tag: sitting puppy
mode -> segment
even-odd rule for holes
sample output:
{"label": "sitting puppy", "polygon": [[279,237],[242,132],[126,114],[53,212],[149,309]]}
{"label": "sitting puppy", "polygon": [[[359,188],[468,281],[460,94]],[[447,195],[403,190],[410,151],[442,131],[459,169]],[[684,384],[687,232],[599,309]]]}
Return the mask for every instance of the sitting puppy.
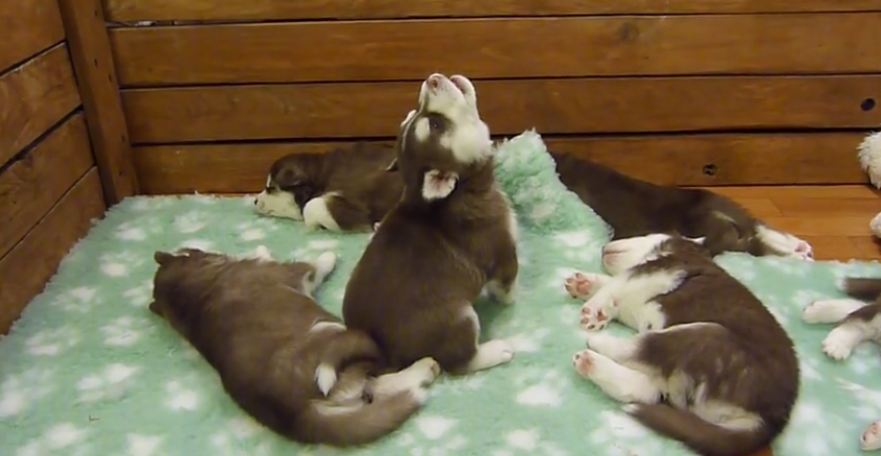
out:
{"label": "sitting puppy", "polygon": [[[847,278],[844,283],[844,292],[856,299],[836,299],[815,301],[803,310],[803,320],[809,323],[838,323],[823,341],[823,351],[830,357],[837,360],[843,360],[849,357],[853,349],[862,342],[869,340],[881,343],[881,278]],[[863,450],[875,450],[881,448],[881,419],[871,424],[862,435],[860,441]]]}
{"label": "sitting puppy", "polygon": [[419,409],[427,395],[424,388],[440,373],[437,364],[428,357],[401,372],[370,379],[368,375],[380,370],[382,357],[376,344],[364,332],[346,329],[338,319],[318,306],[310,295],[335,265],[335,256],[331,253],[322,254],[315,263],[283,263],[271,261],[266,250],[261,249],[261,258],[241,260],[193,249],[186,249],[175,254],[156,252],[155,259],[160,265],[154,280],[154,300],[149,309],[164,318],[199,351],[217,371],[227,392],[246,411],[266,426],[283,435],[305,443],[322,443],[343,446],[370,442],[394,430]]}
{"label": "sitting puppy", "polygon": [[472,304],[485,286],[499,300],[509,302],[518,270],[514,233],[516,223],[508,201],[495,183],[491,141],[488,128],[479,117],[475,89],[466,77],[433,74],[421,86],[418,110],[411,111],[402,124],[398,140],[398,155],[395,164],[404,182],[403,198],[382,221],[353,272],[346,289],[343,308],[344,318],[350,328],[363,330],[374,337],[393,366],[403,366],[426,356],[434,358],[446,372],[462,373],[490,368],[511,361],[514,351],[506,341],[494,340],[478,345],[480,325]]}
{"label": "sitting puppy", "polygon": [[768,445],[786,426],[799,389],[798,364],[792,341],[770,313],[750,291],[713,262],[707,251],[692,241],[663,234],[613,241],[604,250],[603,263],[614,276],[580,273],[566,281],[566,287],[572,295],[587,300],[583,308],[582,325],[589,329],[600,329],[614,317],[640,332],[636,337],[626,339],[599,333],[588,333],[589,349],[575,354],[573,361],[576,371],[618,401],[630,403],[625,410],[650,428],[679,440],[702,455],[741,455],[750,453]]}
{"label": "sitting puppy", "polygon": [[563,154],[552,153],[561,181],[575,193],[614,229],[614,239],[622,239],[656,233],[676,234],[684,237],[705,238],[704,244],[713,256],[726,251],[746,252],[758,256],[772,255],[811,260],[813,256],[812,248],[808,243],[792,235],[775,230],[759,222],[744,209],[729,199],[706,190],[661,186],[632,178],[585,159]]}
{"label": "sitting puppy", "polygon": [[256,210],[261,214],[303,220],[309,228],[323,228],[335,231],[370,231],[375,223],[379,222],[400,198],[403,184],[398,174],[386,169],[395,156],[393,146],[379,144],[359,143],[349,149],[337,149],[325,154],[292,154],[281,158],[272,165],[265,188],[255,199]]}

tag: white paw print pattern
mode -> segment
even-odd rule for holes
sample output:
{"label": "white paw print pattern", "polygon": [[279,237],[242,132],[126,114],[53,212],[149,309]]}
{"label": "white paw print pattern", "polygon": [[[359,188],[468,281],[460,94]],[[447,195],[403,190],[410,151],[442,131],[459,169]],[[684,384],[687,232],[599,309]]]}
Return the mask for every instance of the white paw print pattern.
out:
{"label": "white paw print pattern", "polygon": [[621,453],[628,454],[650,455],[655,454],[663,454],[656,442],[648,438],[650,431],[635,420],[622,412],[614,411],[603,411],[598,414],[597,426],[588,433],[588,440],[592,446],[607,448],[612,447],[626,448],[632,451]]}
{"label": "white paw print pattern", "polygon": [[444,437],[450,430],[456,426],[457,420],[437,415],[421,415],[415,419],[415,426],[423,436],[429,440],[438,440]]}
{"label": "white paw print pattern", "polygon": [[6,378],[0,386],[0,419],[17,415],[38,403],[38,401],[50,393],[53,389],[54,372],[46,369],[33,368],[16,375],[12,375]]}
{"label": "white paw print pattern", "polygon": [[101,327],[101,331],[104,337],[104,343],[111,346],[126,347],[130,346],[138,342],[142,336],[144,332],[152,327],[146,319],[138,317],[122,316]]}
{"label": "white paw print pattern", "polygon": [[144,228],[132,222],[125,222],[118,226],[115,234],[118,239],[125,241],[142,241],[147,238],[147,234]]}
{"label": "white paw print pattern", "polygon": [[148,279],[140,285],[127,289],[122,295],[128,303],[131,306],[140,308],[145,307],[150,303],[152,299],[153,283],[152,279]]}
{"label": "white paw print pattern", "polygon": [[522,331],[515,335],[507,338],[508,342],[512,345],[516,353],[534,353],[539,351],[546,337],[550,335],[550,330],[547,328],[540,328],[538,329]]}
{"label": "white paw print pattern", "polygon": [[113,253],[107,253],[100,256],[100,270],[106,275],[113,278],[126,277],[135,269],[144,264],[145,260],[143,256],[127,251],[122,251]]}
{"label": "white paw print pattern", "polygon": [[45,431],[43,435],[37,438],[32,440],[23,446],[17,449],[16,456],[42,456],[49,453],[66,454],[70,454],[73,446],[84,441],[87,437],[88,431],[69,422],[64,422],[55,425]]}
{"label": "white paw print pattern", "polygon": [[183,386],[177,381],[170,381],[164,386],[167,394],[166,406],[175,411],[193,411],[198,408],[200,400],[199,395],[194,391]]}
{"label": "white paw print pattern", "polygon": [[537,376],[528,372],[523,377],[515,379],[515,383],[520,388],[515,397],[516,402],[522,405],[545,407],[559,407],[562,403],[562,395],[567,386],[566,380],[556,371],[545,371],[542,376]]}
{"label": "white paw print pattern", "polygon": [[105,400],[113,400],[122,397],[131,387],[134,376],[140,371],[140,367],[118,363],[114,363],[107,366],[101,373],[84,377],[77,382],[77,389],[79,392],[79,402],[93,402]]}
{"label": "white paw print pattern", "polygon": [[80,342],[81,336],[79,331],[70,326],[64,326],[57,328],[40,330],[28,338],[25,342],[27,352],[32,355],[37,356],[47,356],[52,357],[60,355],[74,347]]}
{"label": "white paw print pattern", "polygon": [[141,434],[130,433],[126,436],[128,447],[128,454],[131,456],[151,456],[159,454],[157,451],[161,445],[163,438],[159,436],[143,435]]}
{"label": "white paw print pattern", "polygon": [[62,310],[68,312],[87,313],[103,302],[98,295],[98,291],[96,287],[92,286],[80,286],[63,293],[55,298],[50,303],[51,306]]}
{"label": "white paw print pattern", "polygon": [[207,215],[203,212],[197,211],[192,211],[176,216],[173,222],[174,228],[179,232],[185,234],[190,234],[195,233],[203,229],[207,225],[208,221]]}

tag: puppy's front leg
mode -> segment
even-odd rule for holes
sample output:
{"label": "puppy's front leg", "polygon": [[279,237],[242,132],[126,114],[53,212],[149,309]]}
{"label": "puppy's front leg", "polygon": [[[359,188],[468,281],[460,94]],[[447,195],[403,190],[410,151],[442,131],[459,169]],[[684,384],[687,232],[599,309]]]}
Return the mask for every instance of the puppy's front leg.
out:
{"label": "puppy's front leg", "polygon": [[567,278],[564,283],[564,287],[569,294],[574,298],[586,300],[592,297],[596,292],[610,281],[612,277],[608,275],[596,273],[590,273],[578,271]]}

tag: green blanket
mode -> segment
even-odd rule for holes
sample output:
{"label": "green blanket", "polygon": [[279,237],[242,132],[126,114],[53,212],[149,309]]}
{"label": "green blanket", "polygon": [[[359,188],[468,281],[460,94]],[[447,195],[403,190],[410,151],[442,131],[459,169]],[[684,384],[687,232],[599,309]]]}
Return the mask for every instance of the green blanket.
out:
{"label": "green blanket", "polygon": [[[264,243],[277,258],[306,258],[331,249],[339,254],[338,268],[317,294],[321,304],[339,314],[345,281],[368,240],[368,235],[308,231],[298,222],[256,216],[250,198],[216,198],[201,196],[128,198],[114,208],[68,256],[44,292],[33,301],[8,336],[0,340],[0,455],[181,455],[348,454],[433,456],[438,455],[652,455],[688,454],[678,443],[653,435],[621,412],[620,406],[574,372],[569,359],[585,343],[577,319],[580,304],[564,294],[563,278],[574,269],[599,272],[599,250],[608,237],[607,226],[559,183],[539,135],[529,131],[500,147],[498,177],[519,213],[521,273],[516,304],[506,308],[487,301],[476,304],[486,336],[509,338],[518,350],[514,360],[506,365],[462,378],[441,378],[432,388],[427,406],[393,435],[367,447],[351,450],[301,446],[287,441],[257,425],[225,395],[213,370],[166,324],[146,309],[150,300],[154,250],[191,246],[242,255]],[[838,296],[836,280],[848,274],[881,275],[881,266],[865,263],[810,263],[727,254],[718,261],[757,293],[789,331],[798,346],[802,367],[801,397],[788,430],[774,445],[778,454],[803,456],[858,454],[858,438],[866,424],[881,417],[881,386],[876,347],[863,345],[846,364],[827,360],[819,348],[828,326],[808,326],[800,321],[801,308],[814,298]],[[614,326],[606,330],[626,332],[625,328]]]}

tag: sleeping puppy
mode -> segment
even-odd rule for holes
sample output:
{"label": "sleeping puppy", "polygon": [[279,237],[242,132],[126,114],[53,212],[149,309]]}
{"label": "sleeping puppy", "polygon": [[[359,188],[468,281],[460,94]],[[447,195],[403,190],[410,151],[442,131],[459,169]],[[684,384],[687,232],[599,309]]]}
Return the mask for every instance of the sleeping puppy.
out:
{"label": "sleeping puppy", "polygon": [[604,249],[603,263],[612,276],[582,273],[568,279],[566,287],[572,295],[587,300],[582,309],[581,325],[589,330],[598,330],[615,318],[640,332],[633,338],[621,338],[602,333],[588,333],[588,349],[575,354],[573,363],[577,372],[616,400],[629,403],[625,410],[648,427],[678,440],[702,455],[742,455],[751,453],[771,443],[787,425],[799,388],[799,368],[792,341],[768,310],[748,289],[713,262],[707,250],[692,241],[664,234],[652,235],[613,241]]}
{"label": "sleeping puppy", "polygon": [[195,347],[217,371],[225,389],[242,408],[263,424],[281,434],[304,443],[323,443],[341,446],[362,444],[375,440],[397,428],[422,405],[427,395],[425,388],[440,373],[437,364],[429,358],[422,359],[403,371],[373,378],[382,368],[382,357],[376,344],[364,332],[348,329],[335,317],[318,306],[310,295],[335,265],[335,255],[326,252],[313,263],[284,263],[272,261],[264,247],[258,259],[238,259],[187,248],[175,254],[158,252],[154,255],[159,267],[154,279],[154,301],[149,308],[163,318]]}
{"label": "sleeping puppy", "polygon": [[745,252],[758,256],[773,255],[809,260],[813,258],[813,248],[806,242],[790,234],[774,230],[755,219],[744,209],[728,198],[702,189],[685,189],[669,186],[661,186],[635,179],[593,162],[566,154],[551,153],[557,164],[557,171],[562,182],[575,193],[614,229],[614,239],[622,239],[654,233],[665,233],[694,238],[705,238],[704,245],[714,256],[725,251]]}
{"label": "sleeping puppy", "polygon": [[494,181],[492,147],[488,128],[479,117],[474,86],[466,77],[432,74],[422,85],[417,109],[411,112],[402,124],[398,140],[397,168],[404,182],[403,198],[382,221],[347,284],[343,307],[344,319],[349,327],[367,332],[377,341],[393,366],[403,366],[426,356],[436,359],[444,371],[458,373],[472,372],[506,363],[513,358],[513,348],[504,340],[493,340],[479,344],[480,324],[472,304],[485,287],[499,301],[510,302],[518,267],[514,235],[516,224],[509,203]]}
{"label": "sleeping puppy", "polygon": [[277,160],[271,167],[265,188],[255,199],[256,211],[261,214],[303,220],[309,228],[323,228],[335,231],[369,231],[394,205],[400,198],[403,183],[397,173],[386,170],[395,157],[394,148],[390,145],[359,143],[348,149],[335,149],[325,154],[291,154]]}
{"label": "sleeping puppy", "polygon": [[[870,340],[881,343],[881,278],[847,278],[844,282],[844,291],[853,299],[832,299],[815,301],[803,310],[803,320],[809,323],[836,323],[837,325],[823,341],[823,351],[830,357],[836,360],[843,360],[849,357],[853,349],[862,342]],[[862,435],[860,439],[861,448],[866,451],[881,449],[881,419],[870,425]]]}

